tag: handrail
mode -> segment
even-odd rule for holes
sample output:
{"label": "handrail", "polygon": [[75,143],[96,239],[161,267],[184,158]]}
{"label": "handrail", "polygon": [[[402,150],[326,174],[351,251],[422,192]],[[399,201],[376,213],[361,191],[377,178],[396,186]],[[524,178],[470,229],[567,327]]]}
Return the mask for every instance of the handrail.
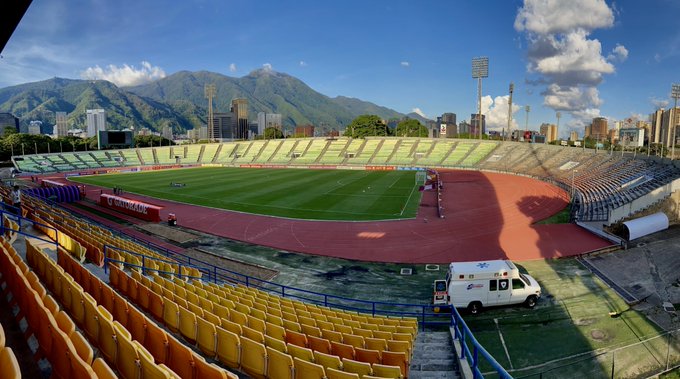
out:
{"label": "handrail", "polygon": [[[512,379],[512,377],[477,340],[457,310],[453,307],[451,319],[451,326],[454,330],[454,338],[459,340],[461,348],[459,359],[466,359],[473,373],[473,378],[482,378],[484,377],[480,368],[480,354],[498,375],[499,379]],[[472,346],[472,350],[470,350],[469,342]]]}
{"label": "handrail", "polygon": [[177,274],[177,273],[155,269],[146,268],[145,266],[136,265],[125,261],[118,260],[111,258],[105,258],[105,274],[108,270],[108,263],[112,262],[120,264],[127,267],[137,268],[141,269],[143,274],[146,275],[146,271],[152,271],[156,273],[161,274],[174,275],[181,279],[193,279],[200,280],[203,278],[194,276]]}
{"label": "handrail", "polygon": [[[106,263],[110,261],[121,262],[109,257],[107,253],[109,250],[113,250],[125,252],[125,253],[141,257],[142,265],[143,270],[148,270],[162,272],[161,270],[145,268],[146,260],[158,261],[169,264],[177,265],[179,270],[175,275],[181,278],[186,277],[195,278],[192,276],[180,274],[182,267],[187,268],[194,268],[206,274],[208,278],[207,280],[215,282],[218,280],[213,276],[212,271],[209,267],[205,267],[187,264],[183,264],[179,262],[167,260],[147,255],[124,249],[111,245],[105,244],[103,249],[104,255],[104,271],[107,272],[107,267]],[[138,267],[132,264],[128,265]]]}

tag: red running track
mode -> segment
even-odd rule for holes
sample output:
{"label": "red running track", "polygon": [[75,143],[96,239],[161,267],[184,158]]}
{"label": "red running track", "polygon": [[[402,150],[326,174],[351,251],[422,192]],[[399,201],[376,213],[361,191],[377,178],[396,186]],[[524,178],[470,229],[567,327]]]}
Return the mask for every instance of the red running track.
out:
{"label": "red running track", "polygon": [[[612,244],[572,224],[532,225],[536,221],[547,218],[563,209],[568,203],[568,194],[554,185],[530,178],[506,174],[472,171],[447,170],[441,172],[444,187],[442,201],[446,218],[441,219],[436,216],[436,195],[432,192],[425,193],[416,218],[411,220],[367,222],[305,221],[247,214],[178,203],[130,194],[123,196],[163,206],[161,215],[164,220],[168,213],[176,213],[180,226],[239,241],[290,251],[364,261],[404,263],[441,263],[508,258],[516,261],[562,257],[583,254]],[[87,186],[87,197],[97,201],[101,189],[97,187]]]}

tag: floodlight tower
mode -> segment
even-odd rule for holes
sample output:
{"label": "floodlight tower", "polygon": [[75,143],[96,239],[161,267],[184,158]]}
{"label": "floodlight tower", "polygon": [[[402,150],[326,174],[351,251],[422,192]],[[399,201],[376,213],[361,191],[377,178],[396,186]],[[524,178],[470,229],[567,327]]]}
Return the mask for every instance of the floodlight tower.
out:
{"label": "floodlight tower", "polygon": [[530,107],[531,106],[527,105],[525,107],[526,116],[525,123],[525,131],[528,131],[528,123],[529,117]]}
{"label": "floodlight tower", "polygon": [[559,112],[556,112],[557,123],[556,128],[556,133],[555,138],[556,136],[556,139],[559,134],[559,129],[560,119],[562,115],[561,116],[561,112],[557,111]]}
{"label": "floodlight tower", "polygon": [[[508,125],[507,132],[509,136],[511,134],[512,118],[512,101],[514,89],[514,83],[511,82],[509,86],[509,93],[508,114],[508,119],[507,123]],[[505,133],[503,136],[503,140],[507,139],[506,138]]]}
{"label": "floodlight tower", "polygon": [[208,100],[208,138],[211,142],[215,142],[216,137],[214,132],[213,107],[212,108],[213,102],[213,98],[216,92],[216,86],[213,84],[206,84],[204,88],[204,92],[205,96]]}
{"label": "floodlight tower", "polygon": [[676,114],[677,110],[677,102],[680,97],[680,84],[672,84],[672,89],[671,96],[674,100],[674,107],[672,113],[671,121],[673,124],[672,142],[672,146],[671,159],[674,159],[675,155],[674,154],[674,150],[676,142],[676,138],[677,116]]}
{"label": "floodlight tower", "polygon": [[488,57],[477,57],[472,59],[472,78],[478,80],[478,118],[479,138],[482,139],[482,109],[481,104],[482,82],[482,78],[488,78]]}

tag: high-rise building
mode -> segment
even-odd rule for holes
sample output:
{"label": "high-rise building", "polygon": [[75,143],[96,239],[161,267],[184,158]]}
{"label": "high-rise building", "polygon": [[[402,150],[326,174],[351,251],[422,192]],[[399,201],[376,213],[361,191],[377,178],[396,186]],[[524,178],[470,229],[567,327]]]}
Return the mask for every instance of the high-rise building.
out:
{"label": "high-rise building", "polygon": [[443,138],[446,137],[450,138],[454,138],[458,136],[459,131],[458,126],[456,123],[456,113],[445,113],[441,115],[443,116],[437,118],[437,124],[439,127],[439,136]]}
{"label": "high-rise building", "polygon": [[164,126],[162,129],[161,136],[166,139],[171,140],[173,140],[173,132],[171,127],[169,126]]}
{"label": "high-rise building", "polygon": [[[469,133],[473,136],[471,137],[478,137],[480,133],[479,130],[479,121],[478,123],[479,114],[475,113],[471,115],[470,129]],[[481,123],[481,133],[484,134],[486,133],[485,117],[486,116],[482,114]]]}
{"label": "high-rise building", "polygon": [[593,124],[589,124],[585,126],[584,134],[584,138],[589,138],[591,137],[592,125]]}
{"label": "high-rise building", "polygon": [[68,133],[67,114],[66,112],[56,112],[56,123],[55,125],[53,134],[57,137],[62,137],[67,136]]}
{"label": "high-rise building", "polygon": [[41,134],[41,130],[42,122],[40,121],[30,121],[28,128],[28,134],[33,135],[37,135]]}
{"label": "high-rise building", "polygon": [[[248,139],[248,103],[247,99],[242,99],[238,98],[232,100],[231,112],[234,114],[234,118],[231,122],[235,123],[234,134],[231,138],[238,139]],[[221,138],[225,138],[224,136]]]}
{"label": "high-rise building", "polygon": [[213,113],[213,129],[214,131],[213,138],[218,141],[223,140],[227,140],[236,139],[235,118],[234,114],[231,112],[227,112],[223,113]]}
{"label": "high-rise building", "polygon": [[651,130],[649,136],[649,144],[654,143],[656,144],[661,143],[661,136],[662,122],[664,109],[662,108],[655,111],[654,113],[650,114]]}
{"label": "high-rise building", "polygon": [[680,108],[671,108],[663,112],[661,123],[661,138],[660,142],[665,146],[669,147],[677,141],[677,127],[680,122]]}
{"label": "high-rise building", "polygon": [[282,115],[277,113],[271,113],[259,112],[257,116],[257,126],[258,124],[257,133],[259,135],[264,135],[264,130],[271,127],[282,130]]}
{"label": "high-rise building", "polygon": [[87,136],[90,137],[96,136],[99,131],[106,131],[106,115],[104,109],[86,109],[87,123]]}
{"label": "high-rise building", "polygon": [[296,126],[295,131],[295,136],[298,137],[312,137],[314,136],[315,128],[313,125],[309,124],[308,125],[298,126]]}
{"label": "high-rise building", "polygon": [[577,141],[578,139],[578,133],[575,131],[571,131],[570,134],[569,140],[572,141]]}
{"label": "high-rise building", "polygon": [[596,140],[605,140],[608,136],[608,123],[606,118],[600,117],[595,117],[592,122],[590,133],[590,137]]}
{"label": "high-rise building", "polygon": [[555,124],[551,124],[543,123],[540,127],[540,134],[545,136],[546,137],[546,141],[547,143],[552,142],[557,140],[558,130],[557,131],[557,126]]}

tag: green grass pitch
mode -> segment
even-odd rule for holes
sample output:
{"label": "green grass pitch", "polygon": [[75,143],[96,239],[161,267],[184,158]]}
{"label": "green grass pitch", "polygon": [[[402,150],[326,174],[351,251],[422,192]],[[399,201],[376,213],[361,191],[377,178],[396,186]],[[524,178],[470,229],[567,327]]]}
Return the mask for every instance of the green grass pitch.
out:
{"label": "green grass pitch", "polygon": [[[69,177],[73,181],[110,188],[117,186],[127,192],[180,202],[249,213],[291,218],[322,220],[354,220],[358,221],[413,218],[416,214],[421,197],[416,184],[414,171],[313,170],[307,169],[261,169],[210,167],[102,175],[82,177]],[[170,183],[181,183],[186,186],[176,187]]]}

